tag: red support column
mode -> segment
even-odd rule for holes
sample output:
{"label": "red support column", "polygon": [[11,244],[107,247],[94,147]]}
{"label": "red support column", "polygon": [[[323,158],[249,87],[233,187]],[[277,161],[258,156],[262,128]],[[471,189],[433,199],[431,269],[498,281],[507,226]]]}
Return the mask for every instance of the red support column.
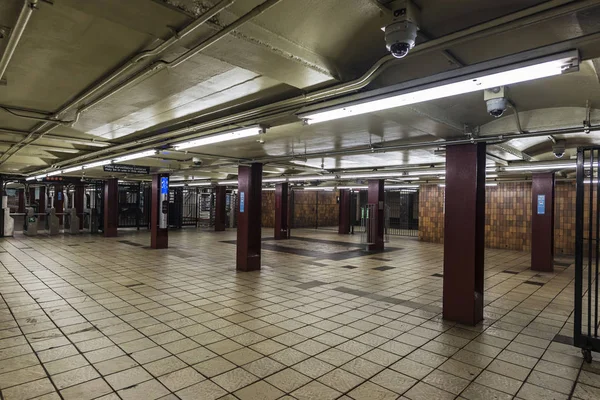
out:
{"label": "red support column", "polygon": [[531,269],[535,271],[550,272],[554,272],[554,207],[555,181],[553,172],[532,174],[532,227],[531,260]]}
{"label": "red support column", "polygon": [[71,206],[74,207],[79,218],[79,229],[83,229],[83,223],[84,217],[83,219],[84,205],[84,185],[80,184],[75,185],[74,200],[74,204]]}
{"label": "red support column", "polygon": [[351,213],[350,209],[351,205],[351,194],[350,190],[346,189],[341,189],[339,192],[339,221],[338,234],[349,234],[351,229],[350,222],[350,217]]}
{"label": "red support column", "polygon": [[215,231],[225,231],[226,227],[226,186],[218,186],[214,188],[215,200]]}
{"label": "red support column", "polygon": [[104,190],[104,205],[103,209],[104,215],[104,221],[103,228],[105,237],[117,237],[118,221],[118,178],[112,178],[105,181]]}
{"label": "red support column", "polygon": [[[58,214],[62,214],[64,211],[64,197],[66,193],[64,190],[62,185],[56,185],[55,188],[55,193],[54,202],[55,212]],[[59,226],[64,224],[63,223],[63,215],[57,215],[59,220]]]}
{"label": "red support column", "polygon": [[18,208],[17,212],[20,213],[24,213],[25,211],[25,189],[18,189]]}
{"label": "red support column", "polygon": [[368,250],[378,250],[380,251],[384,249],[385,212],[384,195],[384,180],[380,179],[376,180],[368,180],[368,204],[374,204],[373,215],[369,217],[374,220],[369,228],[368,235],[368,240],[370,244]]}
{"label": "red support column", "polygon": [[447,146],[446,159],[445,218],[444,243],[443,311],[444,319],[469,325],[475,325],[483,319],[483,293],[485,226],[485,182],[486,148],[484,143]]}
{"label": "red support column", "polygon": [[262,164],[255,163],[250,166],[240,166],[238,176],[238,186],[239,206],[238,211],[237,245],[236,268],[239,271],[251,271],[260,270],[261,266],[261,219],[262,197]]}
{"label": "red support column", "polygon": [[276,184],[275,197],[275,214],[274,237],[275,240],[289,239],[288,218],[288,196],[289,184],[287,183],[280,183]]}
{"label": "red support column", "polygon": [[168,218],[169,174],[157,174],[152,176],[151,209],[151,248],[156,249],[161,249],[168,248]]}

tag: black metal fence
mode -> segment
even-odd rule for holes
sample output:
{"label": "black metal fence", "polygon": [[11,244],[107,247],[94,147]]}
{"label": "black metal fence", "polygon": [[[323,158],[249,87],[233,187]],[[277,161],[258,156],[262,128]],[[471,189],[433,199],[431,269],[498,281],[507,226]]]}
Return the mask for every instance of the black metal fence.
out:
{"label": "black metal fence", "polygon": [[119,183],[118,188],[118,227],[136,227],[134,228],[147,227],[149,224],[149,202],[150,186],[145,183]]}
{"label": "black metal fence", "polygon": [[[418,237],[419,223],[419,194],[417,189],[402,189],[400,190],[391,190],[385,192],[385,204],[388,211],[386,217],[389,219],[387,224],[386,231],[387,235],[411,237]],[[361,232],[364,230],[361,224],[361,213],[363,209],[368,203],[368,194],[367,190],[360,190],[352,193],[351,198],[351,225],[353,232]]]}
{"label": "black metal fence", "polygon": [[600,324],[599,309],[599,281],[600,237],[600,147],[578,148],[577,163],[576,218],[576,254],[575,287],[574,338],[574,344],[581,348],[586,361],[591,362],[591,351],[600,351],[600,339],[598,332]]}

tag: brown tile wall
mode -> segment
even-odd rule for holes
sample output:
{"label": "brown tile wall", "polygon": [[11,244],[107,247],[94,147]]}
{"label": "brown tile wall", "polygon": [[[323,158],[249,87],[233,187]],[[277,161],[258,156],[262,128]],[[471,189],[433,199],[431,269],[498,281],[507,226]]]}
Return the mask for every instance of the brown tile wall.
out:
{"label": "brown tile wall", "polygon": [[[339,207],[337,203],[338,192],[295,191],[292,198],[294,199],[292,226],[294,228],[315,228],[317,221],[317,208],[318,210],[318,222],[320,227],[329,226],[337,226],[339,217]],[[274,227],[275,203],[275,191],[262,191],[262,227]],[[318,208],[317,205],[317,195],[318,197]]]}
{"label": "brown tile wall", "polygon": [[[486,187],[486,246],[492,248],[510,249],[514,250],[527,251],[531,250],[531,182],[506,183],[493,187]],[[556,186],[555,209],[555,254],[574,254],[575,239],[575,184],[570,182],[558,182]],[[444,189],[434,185],[423,185],[420,190],[419,227],[419,240],[438,243],[443,243],[444,225],[443,205],[444,201]]]}

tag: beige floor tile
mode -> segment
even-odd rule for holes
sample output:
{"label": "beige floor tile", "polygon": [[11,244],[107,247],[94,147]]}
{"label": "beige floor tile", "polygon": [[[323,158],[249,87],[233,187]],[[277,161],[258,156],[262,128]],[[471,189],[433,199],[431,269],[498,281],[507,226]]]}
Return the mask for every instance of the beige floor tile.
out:
{"label": "beige floor tile", "polygon": [[466,388],[462,394],[462,398],[463,397],[470,400],[512,400],[513,396],[503,392],[493,389],[489,387],[477,384],[473,382]]}
{"label": "beige floor tile", "polygon": [[341,368],[347,371],[366,379],[370,378],[385,368],[380,365],[359,357],[341,366]]}
{"label": "beige floor tile", "polygon": [[226,354],[222,356],[229,361],[237,365],[244,365],[263,357],[261,354],[248,348],[243,348]]}
{"label": "beige floor tile", "polygon": [[112,386],[114,390],[118,390],[143,382],[149,380],[153,378],[148,372],[141,367],[135,367],[130,369],[119,372],[105,377],[106,381]]}
{"label": "beige floor tile", "polygon": [[55,392],[54,387],[48,378],[42,379],[26,383],[1,390],[4,400],[18,400],[29,399],[49,393]]}
{"label": "beige floor tile", "polygon": [[394,370],[403,374],[419,380],[423,378],[430,373],[434,369],[430,367],[411,360],[407,358],[404,358],[389,367]]}
{"label": "beige floor tile", "polygon": [[297,389],[302,386],[311,381],[312,379],[290,368],[286,369],[268,377],[265,380],[272,385],[285,392],[289,393]]}
{"label": "beige floor tile", "polygon": [[241,368],[238,367],[232,370],[211,378],[211,380],[229,392],[233,392],[242,388],[258,380],[257,377]]}
{"label": "beige floor tile", "polygon": [[408,390],[415,384],[417,383],[417,380],[415,379],[389,369],[386,369],[373,377],[369,380],[372,382],[387,389],[399,394],[403,394]]}
{"label": "beige floor tile", "polygon": [[583,400],[592,400],[600,398],[600,389],[597,387],[590,386],[583,384],[579,383],[575,388],[575,390],[573,394],[574,396]]}
{"label": "beige floor tile", "polygon": [[394,400],[398,398],[398,394],[388,390],[371,382],[365,382],[347,394],[350,398],[357,400]]}
{"label": "beige floor tile", "polygon": [[235,396],[241,400],[253,400],[257,399],[266,400],[271,400],[278,399],[284,395],[284,393],[278,389],[264,381],[259,381],[240,390],[235,392]]}
{"label": "beige floor tile", "polygon": [[54,383],[59,390],[75,385],[95,379],[100,377],[100,376],[93,367],[88,365],[83,367],[72,370],[51,376],[51,378]]}
{"label": "beige floor tile", "polygon": [[291,395],[299,400],[333,400],[338,398],[342,394],[335,390],[316,381],[314,381],[294,391]]}
{"label": "beige floor tile", "polygon": [[174,392],[202,381],[205,379],[203,376],[194,369],[190,367],[187,367],[161,376],[159,379],[160,382],[171,391]]}
{"label": "beige floor tile", "polygon": [[4,389],[9,387],[18,385],[29,382],[38,380],[46,377],[46,373],[43,368],[39,365],[35,365],[33,366],[5,373],[0,375],[0,389]]}
{"label": "beige floor tile", "polygon": [[207,377],[212,377],[233,369],[236,368],[236,365],[221,357],[215,357],[197,364],[193,366],[196,370],[202,374]]}
{"label": "beige floor tile", "polygon": [[264,378],[286,368],[286,366],[278,362],[267,357],[264,357],[244,365],[245,366],[241,367],[260,378]]}
{"label": "beige floor tile", "polygon": [[320,382],[342,393],[345,393],[356,387],[365,381],[365,379],[338,368],[318,378]]}
{"label": "beige floor tile", "polygon": [[61,393],[64,399],[65,400],[87,400],[94,399],[101,396],[112,392],[111,388],[103,379],[97,379],[92,381],[87,382],[61,390]]}
{"label": "beige floor tile", "polygon": [[204,381],[186,388],[177,392],[176,395],[182,400],[196,400],[200,399],[205,400],[214,400],[222,397],[228,393],[217,385],[209,380]]}
{"label": "beige floor tile", "polygon": [[335,366],[316,358],[310,358],[293,366],[292,368],[314,379],[315,379],[335,369]]}
{"label": "beige floor tile", "polygon": [[148,381],[131,386],[118,391],[119,396],[124,400],[153,400],[158,399],[170,393],[165,387],[158,382],[154,380]]}
{"label": "beige floor tile", "polygon": [[145,369],[151,374],[155,377],[161,376],[181,369],[186,367],[186,364],[175,356],[170,356],[144,365],[144,369]]}
{"label": "beige floor tile", "polygon": [[430,385],[423,382],[420,382],[415,385],[409,390],[405,394],[406,397],[412,400],[429,400],[433,399],[440,400],[449,400],[454,399],[455,396],[453,394],[449,393]]}
{"label": "beige floor tile", "polygon": [[525,383],[521,388],[517,394],[517,397],[526,400],[564,400],[568,399],[568,395],[566,395],[556,392],[537,386]]}

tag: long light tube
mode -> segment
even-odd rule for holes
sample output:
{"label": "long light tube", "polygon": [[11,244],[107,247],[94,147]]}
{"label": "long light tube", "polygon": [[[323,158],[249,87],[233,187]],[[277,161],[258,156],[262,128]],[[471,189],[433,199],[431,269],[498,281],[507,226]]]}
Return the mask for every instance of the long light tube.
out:
{"label": "long light tube", "polygon": [[218,184],[221,185],[238,185],[238,181],[236,180],[227,180],[225,181],[219,181]]}
{"label": "long light tube", "polygon": [[75,172],[83,169],[83,167],[81,166],[76,166],[78,167],[73,167],[62,170],[63,175],[65,173]]}
{"label": "long light tube", "polygon": [[275,177],[273,178],[268,178],[262,179],[262,182],[265,183],[277,183],[286,182],[288,178],[284,177]]}
{"label": "long light tube", "polygon": [[36,177],[34,176],[29,176],[31,177],[28,177],[24,180],[28,181],[31,181],[36,179]]}
{"label": "long light tube", "polygon": [[496,73],[489,74],[448,84],[389,97],[345,106],[325,111],[309,113],[299,116],[304,119],[306,123],[311,124],[379,111],[428,101],[497,87],[553,76],[559,75],[569,66],[573,64],[573,57],[563,58]]}
{"label": "long light tube", "polygon": [[420,176],[439,175],[443,175],[447,174],[445,169],[431,169],[429,170],[422,170],[408,171],[408,175],[411,176]]}
{"label": "long light tube", "polygon": [[131,154],[116,158],[112,161],[115,163],[118,163],[136,159],[146,157],[152,156],[157,154],[157,150],[149,150],[147,151]]}
{"label": "long light tube", "polygon": [[503,167],[504,171],[523,171],[540,170],[563,169],[576,169],[576,162],[570,162],[566,163],[564,162],[562,163],[556,163],[540,164],[536,165],[536,164],[527,165],[509,166]]}
{"label": "long light tube", "polygon": [[352,186],[338,186],[337,189],[342,190],[359,190],[368,189],[368,186],[366,185],[356,185]]}
{"label": "long light tube", "polygon": [[212,135],[206,136],[201,138],[186,142],[175,144],[172,146],[177,150],[179,150],[217,143],[248,137],[260,134],[262,130],[258,125],[253,127],[237,130],[230,131],[223,133]]}
{"label": "long light tube", "polygon": [[408,176],[404,175],[404,172],[372,172],[368,173],[343,174],[339,175],[339,179],[352,179],[373,178],[385,178],[408,179],[412,179]]}
{"label": "long light tube", "polygon": [[312,186],[308,187],[303,187],[304,190],[313,191],[323,190],[324,191],[331,191],[335,190],[335,187],[327,186],[328,187],[322,186],[324,187],[315,186]]}
{"label": "long light tube", "polygon": [[102,166],[113,163],[112,162],[112,160],[104,160],[100,161],[84,165],[83,168],[84,169],[88,169]]}
{"label": "long light tube", "polygon": [[334,179],[337,178],[333,175],[324,175],[326,176],[320,175],[307,175],[303,176],[298,176],[288,177],[288,181],[290,182],[307,181],[326,180],[330,179]]}
{"label": "long light tube", "polygon": [[190,183],[187,185],[191,187],[206,186],[210,186],[213,184],[210,182],[200,182],[196,183]]}
{"label": "long light tube", "polygon": [[48,177],[59,175],[63,173],[61,170],[55,170],[57,171],[53,171],[46,174],[47,178]]}

